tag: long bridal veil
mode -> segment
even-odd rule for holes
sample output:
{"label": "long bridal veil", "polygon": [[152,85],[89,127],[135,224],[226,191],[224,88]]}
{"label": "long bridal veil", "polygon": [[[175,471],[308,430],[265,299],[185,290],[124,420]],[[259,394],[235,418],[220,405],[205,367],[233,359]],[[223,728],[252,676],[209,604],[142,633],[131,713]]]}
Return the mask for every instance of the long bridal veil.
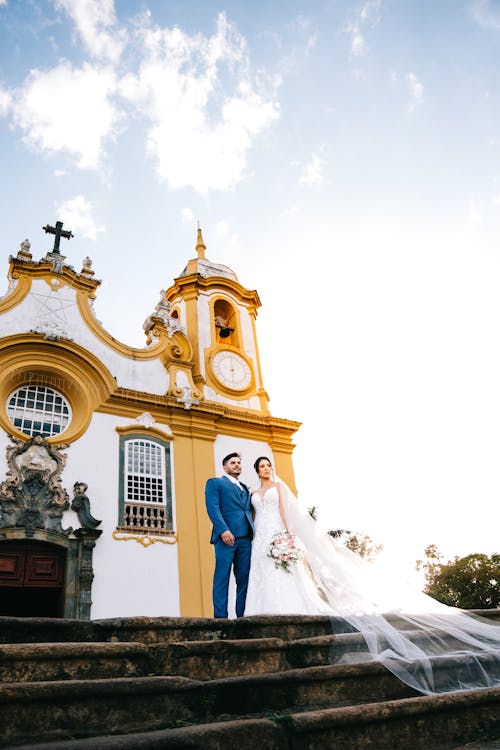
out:
{"label": "long bridal veil", "polygon": [[294,496],[290,489],[282,482],[286,490],[285,511],[289,530],[295,533],[304,548],[305,561],[321,598],[332,608],[332,631],[350,630],[360,633],[365,641],[364,653],[356,649],[338,656],[339,650],[332,648],[332,661],[350,662],[365,659],[368,651],[372,659],[381,663],[406,684],[426,694],[500,686],[500,623],[462,610],[446,606],[426,595],[383,565],[365,560],[330,535],[321,531],[304,504]]}

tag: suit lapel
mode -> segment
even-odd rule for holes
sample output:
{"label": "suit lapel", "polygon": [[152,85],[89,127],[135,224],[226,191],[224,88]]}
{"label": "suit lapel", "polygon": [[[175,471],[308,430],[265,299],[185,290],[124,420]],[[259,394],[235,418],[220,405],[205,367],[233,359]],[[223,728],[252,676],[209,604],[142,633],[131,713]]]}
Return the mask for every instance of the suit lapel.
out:
{"label": "suit lapel", "polygon": [[232,487],[234,493],[240,505],[245,506],[246,502],[246,491],[239,489],[241,488],[226,475],[223,477],[229,482]]}

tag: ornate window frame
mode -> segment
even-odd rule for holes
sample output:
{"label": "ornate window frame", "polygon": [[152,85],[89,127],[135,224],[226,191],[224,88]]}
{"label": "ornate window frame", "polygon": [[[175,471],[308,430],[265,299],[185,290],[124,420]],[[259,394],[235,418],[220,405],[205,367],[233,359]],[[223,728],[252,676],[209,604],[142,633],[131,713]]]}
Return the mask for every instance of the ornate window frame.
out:
{"label": "ornate window frame", "polygon": [[[173,437],[156,428],[146,428],[138,424],[123,428],[119,427],[115,428],[119,434],[119,486],[118,523],[112,537],[119,541],[132,539],[147,547],[156,542],[172,544],[177,542],[174,526],[174,500],[172,443]],[[127,450],[130,444],[142,442],[157,449],[161,449],[161,460],[164,502],[160,503],[127,498],[127,486],[132,476],[136,487],[140,486],[141,472],[128,474]],[[145,472],[142,487],[146,487],[148,476]],[[138,523],[132,523],[135,518]]]}

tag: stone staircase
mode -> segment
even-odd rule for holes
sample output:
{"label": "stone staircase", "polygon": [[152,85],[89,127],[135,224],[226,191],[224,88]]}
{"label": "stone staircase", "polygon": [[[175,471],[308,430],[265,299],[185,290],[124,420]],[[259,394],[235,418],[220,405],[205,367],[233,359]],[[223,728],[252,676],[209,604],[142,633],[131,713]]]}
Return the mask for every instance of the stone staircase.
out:
{"label": "stone staircase", "polygon": [[[0,747],[21,750],[90,750],[178,748],[275,750],[330,748],[345,750],[473,750],[487,750],[500,747],[500,688],[469,691],[430,697],[413,692],[383,667],[362,657],[365,645],[358,634],[345,631],[343,624],[324,617],[254,617],[231,621],[191,618],[133,618],[86,622],[80,621],[0,617]],[[358,652],[359,662],[347,664],[331,664],[331,656]],[[485,616],[500,620],[500,610],[481,612]]]}

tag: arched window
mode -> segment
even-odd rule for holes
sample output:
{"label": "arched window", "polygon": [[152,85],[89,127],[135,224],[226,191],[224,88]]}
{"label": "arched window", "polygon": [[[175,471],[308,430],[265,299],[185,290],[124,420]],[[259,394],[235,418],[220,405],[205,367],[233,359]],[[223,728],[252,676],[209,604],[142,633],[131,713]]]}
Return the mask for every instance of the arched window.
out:
{"label": "arched window", "polygon": [[216,338],[217,342],[235,346],[239,346],[238,338],[236,313],[233,307],[227,300],[221,299],[216,299],[213,310],[214,318],[214,322],[216,330]]}
{"label": "arched window", "polygon": [[120,489],[119,530],[131,532],[143,532],[150,535],[161,534],[172,531],[173,526],[172,509],[172,492],[170,444],[157,438],[139,434],[120,436]]}

